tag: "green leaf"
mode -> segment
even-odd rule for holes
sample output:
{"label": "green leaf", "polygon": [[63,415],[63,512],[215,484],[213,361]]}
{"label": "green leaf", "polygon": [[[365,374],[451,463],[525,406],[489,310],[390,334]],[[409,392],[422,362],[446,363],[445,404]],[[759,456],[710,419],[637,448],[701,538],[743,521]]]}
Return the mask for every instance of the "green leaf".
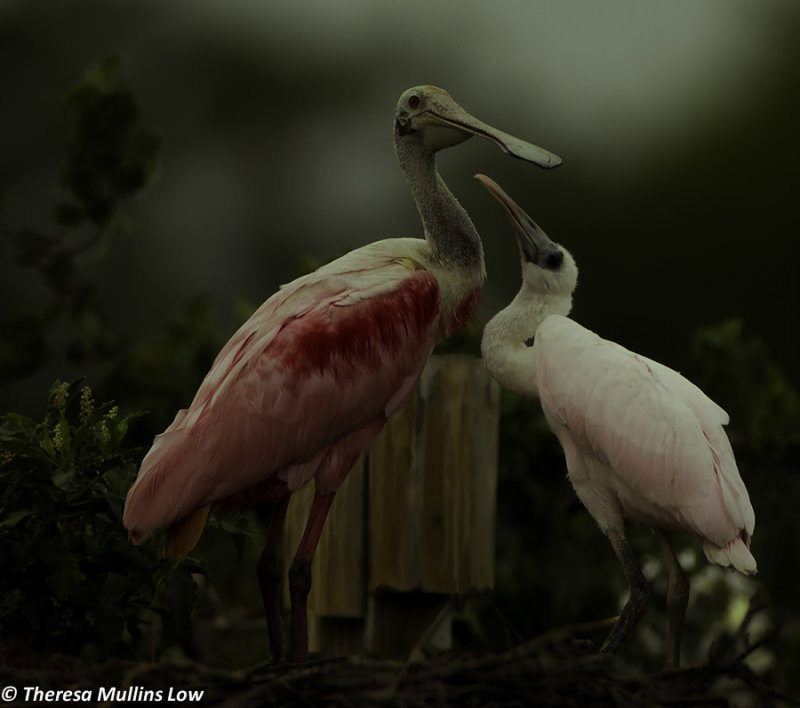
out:
{"label": "green leaf", "polygon": [[52,481],[55,486],[61,490],[68,491],[71,485],[70,484],[72,475],[68,472],[60,472],[52,475]]}
{"label": "green leaf", "polygon": [[23,519],[34,514],[33,510],[27,509],[29,510],[20,510],[9,514],[0,521],[0,529],[15,527]]}
{"label": "green leaf", "polygon": [[47,455],[51,459],[56,459],[57,449],[49,430],[46,428],[42,428],[39,439],[41,448]]}

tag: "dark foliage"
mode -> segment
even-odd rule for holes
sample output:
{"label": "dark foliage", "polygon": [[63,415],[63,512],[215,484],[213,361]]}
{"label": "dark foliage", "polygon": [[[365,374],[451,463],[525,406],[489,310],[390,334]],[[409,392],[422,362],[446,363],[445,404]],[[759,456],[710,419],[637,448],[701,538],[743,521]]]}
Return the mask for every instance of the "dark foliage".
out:
{"label": "dark foliage", "polygon": [[[74,132],[68,148],[62,187],[67,198],[55,207],[55,235],[45,235],[26,228],[4,232],[13,244],[18,266],[38,274],[50,293],[49,303],[26,307],[0,325],[0,382],[19,378],[40,368],[47,358],[74,364],[103,360],[105,376],[99,387],[119,393],[126,415],[113,402],[95,405],[90,387],[57,382],[50,391],[42,421],[9,412],[0,419],[0,628],[1,654],[12,657],[21,647],[45,656],[55,651],[88,658],[112,655],[145,658],[172,646],[193,653],[192,614],[198,598],[193,574],[206,572],[197,559],[162,560],[160,535],[138,548],[129,543],[122,521],[124,501],[153,433],[165,427],[212,358],[218,344],[210,326],[206,301],[197,297],[158,337],[133,344],[116,335],[95,295],[95,284],[81,272],[81,257],[103,253],[122,218],[120,208],[124,201],[139,190],[155,170],[160,137],[142,118],[135,98],[126,86],[120,61],[112,57],[90,68],[68,94],[67,102],[76,112]],[[240,557],[249,531],[242,517],[235,516],[209,523],[231,538]],[[137,412],[163,398],[162,416]],[[69,322],[67,339],[58,336],[59,321]]]}
{"label": "dark foliage", "polygon": [[148,125],[124,79],[121,60],[109,57],[90,68],[67,94],[66,103],[74,113],[73,133],[68,145],[60,188],[60,198],[52,210],[53,224],[49,232],[4,226],[0,234],[11,242],[17,265],[38,274],[48,293],[45,301],[11,310],[0,321],[0,385],[37,372],[54,354],[49,330],[60,321],[68,321],[70,334],[63,348],[67,361],[79,362],[111,358],[118,353],[121,344],[107,325],[107,316],[97,299],[94,285],[83,273],[81,259],[91,250],[106,247],[124,224],[120,214],[121,205],[143,188],[155,172],[161,141],[160,134]]}
{"label": "dark foliage", "polygon": [[[50,391],[44,420],[38,422],[12,412],[0,418],[0,586],[0,626],[5,655],[20,644],[45,655],[56,651],[88,658],[107,656],[148,656],[160,646],[181,645],[190,649],[192,640],[191,615],[197,590],[191,574],[203,570],[194,559],[162,560],[157,539],[137,548],[129,542],[122,521],[124,498],[136,474],[142,450],[125,446],[125,437],[134,414],[122,417],[113,403],[95,404],[89,387],[57,382]],[[152,632],[144,630],[160,617],[161,637],[152,647]]]}
{"label": "dark foliage", "polygon": [[714,400],[725,401],[725,408],[730,416],[729,435],[739,458],[746,456],[750,461],[759,459],[771,464],[796,454],[800,449],[800,395],[792,386],[785,373],[776,363],[761,339],[747,331],[742,320],[730,319],[715,326],[699,329],[692,343],[692,353],[698,381],[705,392]]}

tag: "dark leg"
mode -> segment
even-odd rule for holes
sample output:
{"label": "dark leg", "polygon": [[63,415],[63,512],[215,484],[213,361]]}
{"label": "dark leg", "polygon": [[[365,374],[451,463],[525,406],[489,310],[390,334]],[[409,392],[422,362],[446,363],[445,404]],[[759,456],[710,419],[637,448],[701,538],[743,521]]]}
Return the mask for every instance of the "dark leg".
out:
{"label": "dark leg", "polygon": [[615,654],[624,639],[643,614],[646,608],[650,590],[632,550],[623,533],[610,530],[607,535],[622,566],[629,586],[629,597],[621,612],[617,621],[600,649],[601,653]]}
{"label": "dark leg", "polygon": [[274,505],[265,545],[262,551],[257,568],[258,577],[267,621],[272,656],[276,664],[284,660],[283,641],[278,595],[281,578],[277,561],[277,548],[280,539],[290,497],[288,495],[277,500]]}
{"label": "dark leg", "polygon": [[296,554],[289,570],[289,582],[291,602],[291,658],[298,663],[308,661],[308,639],[307,598],[311,585],[311,563],[324,526],[325,521],[335,494],[320,495],[318,491],[314,497],[305,529]]}
{"label": "dark leg", "polygon": [[668,667],[679,667],[682,628],[689,597],[689,580],[680,565],[665,531],[658,529],[654,530],[659,541],[668,566],[669,578],[666,600],[669,626]]}

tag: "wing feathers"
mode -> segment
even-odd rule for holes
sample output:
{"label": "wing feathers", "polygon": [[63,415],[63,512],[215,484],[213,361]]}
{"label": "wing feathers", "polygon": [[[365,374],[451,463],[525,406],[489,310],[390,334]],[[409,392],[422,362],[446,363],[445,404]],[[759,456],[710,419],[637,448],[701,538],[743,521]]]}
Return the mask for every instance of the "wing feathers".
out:
{"label": "wing feathers", "polygon": [[[314,475],[321,460],[346,462],[358,445],[368,445],[387,417],[407,399],[433,347],[439,322],[439,289],[435,277],[424,269],[411,269],[402,262],[357,256],[339,259],[339,274],[332,264],[281,289],[247,321],[220,352],[189,408],[180,412],[165,433],[157,437],[127,498],[124,521],[134,542],[142,542],[154,529],[184,518],[199,507],[234,497],[241,500],[243,491],[278,473],[293,489]],[[369,427],[369,435],[353,435]],[[334,450],[337,440],[349,439]]]}
{"label": "wing feathers", "polygon": [[608,470],[602,483],[619,495],[625,515],[661,524],[683,526],[705,539],[708,557],[727,560],[746,573],[756,568],[747,548],[754,526],[754,513],[722,425],[728,422],[728,414],[691,382],[667,367],[604,340],[566,317],[550,316],[538,328],[534,345],[541,402],[551,422],[563,426],[563,434],[579,453],[606,465]]}

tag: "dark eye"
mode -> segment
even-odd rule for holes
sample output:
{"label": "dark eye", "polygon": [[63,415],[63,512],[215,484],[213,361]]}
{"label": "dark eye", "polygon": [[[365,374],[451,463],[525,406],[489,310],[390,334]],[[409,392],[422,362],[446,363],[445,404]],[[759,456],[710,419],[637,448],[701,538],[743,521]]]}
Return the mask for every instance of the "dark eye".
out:
{"label": "dark eye", "polygon": [[547,267],[554,270],[560,267],[563,261],[564,257],[562,251],[555,251],[548,254],[546,261]]}
{"label": "dark eye", "polygon": [[408,106],[413,109],[419,108],[420,103],[420,98],[416,95],[411,95],[408,100]]}

